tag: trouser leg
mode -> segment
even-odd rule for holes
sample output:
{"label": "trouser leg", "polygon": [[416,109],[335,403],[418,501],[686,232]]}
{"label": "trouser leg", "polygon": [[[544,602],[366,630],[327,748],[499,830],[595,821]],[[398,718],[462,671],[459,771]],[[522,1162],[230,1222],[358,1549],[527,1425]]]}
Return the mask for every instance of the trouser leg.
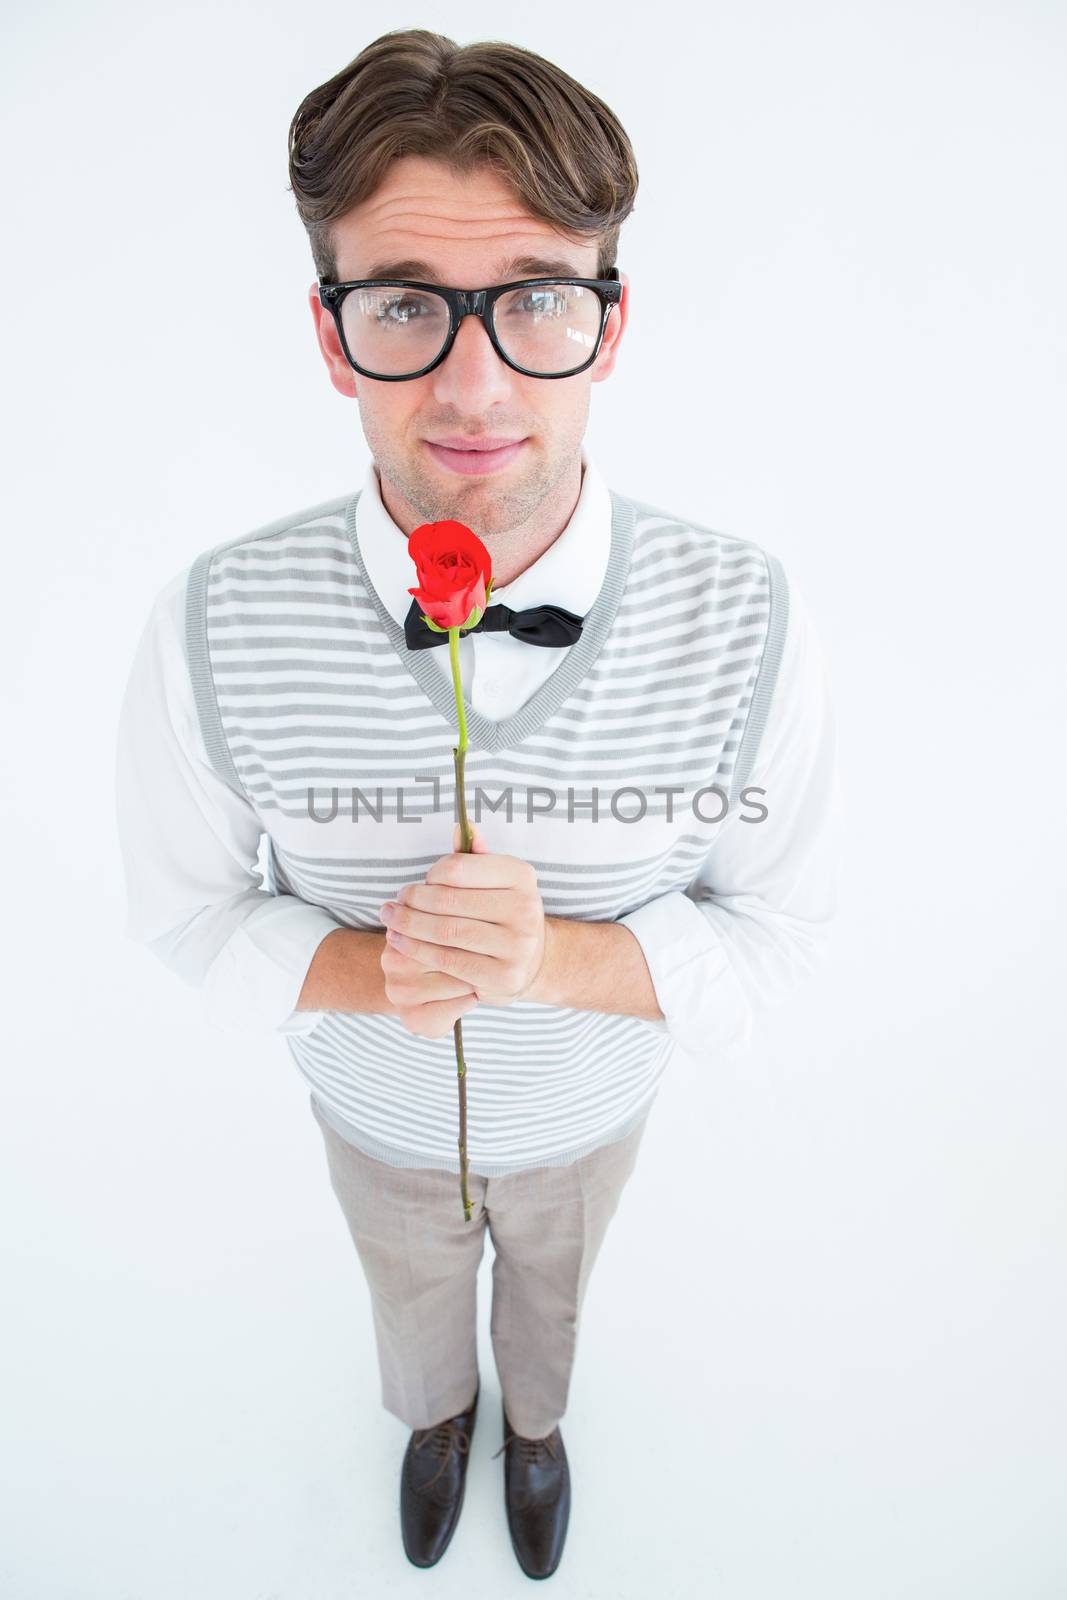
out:
{"label": "trouser leg", "polygon": [[373,1159],[347,1142],[321,1117],[311,1096],[311,1108],[324,1138],[331,1184],[357,1250],[370,1291],[384,1407],[413,1430],[431,1427],[469,1407],[478,1383],[476,1302],[477,1275],[484,1248],[486,1217],[484,1202],[486,1178],[468,1172],[468,1192],[473,1203],[470,1223],[464,1219],[459,1176],[442,1169],[404,1169]]}
{"label": "trouser leg", "polygon": [[524,1437],[541,1439],[553,1431],[566,1409],[582,1308],[589,1277],[623,1189],[634,1168],[647,1117],[625,1139],[599,1149],[567,1167],[547,1167],[487,1180],[485,1204],[495,1251],[491,1324],[493,1349],[507,1416],[513,1428]]}

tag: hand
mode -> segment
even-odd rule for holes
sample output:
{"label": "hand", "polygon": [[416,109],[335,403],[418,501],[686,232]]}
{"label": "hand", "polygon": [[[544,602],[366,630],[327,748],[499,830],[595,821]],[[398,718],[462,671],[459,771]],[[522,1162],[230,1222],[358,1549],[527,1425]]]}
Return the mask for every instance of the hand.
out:
{"label": "hand", "polygon": [[[381,956],[386,996],[396,1008],[396,1014],[410,1033],[423,1037],[438,1038],[451,1034],[456,1019],[474,1008],[477,998],[472,984],[431,967],[402,953],[388,937]],[[476,840],[475,848],[487,849],[483,841]]]}
{"label": "hand", "polygon": [[451,1034],[456,1019],[474,1008],[477,998],[470,984],[434,970],[394,949],[387,938],[381,957],[386,996],[396,1009],[395,1013],[408,1031],[418,1036],[437,1038]]}
{"label": "hand", "polygon": [[[380,914],[388,929],[382,969],[391,950],[421,967],[430,979],[452,981],[452,1006],[459,1004],[460,984],[480,1002],[504,1006],[529,995],[545,964],[546,926],[535,870],[520,858],[491,852],[478,828],[473,826],[473,852],[462,852],[459,823],[455,824],[453,852],[432,864],[423,883],[404,885],[395,902],[383,904]],[[420,992],[409,969],[393,969],[409,982],[412,994]],[[439,998],[442,992],[438,987],[429,993]],[[453,1008],[448,1027],[457,1014]]]}

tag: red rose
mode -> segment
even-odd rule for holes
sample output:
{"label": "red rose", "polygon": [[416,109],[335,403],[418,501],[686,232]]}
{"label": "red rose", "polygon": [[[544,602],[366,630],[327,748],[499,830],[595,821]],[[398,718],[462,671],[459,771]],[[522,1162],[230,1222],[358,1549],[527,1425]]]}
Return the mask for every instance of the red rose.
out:
{"label": "red rose", "polygon": [[487,604],[492,581],[490,552],[469,527],[453,519],[419,525],[408,538],[408,553],[417,565],[418,585],[408,590],[416,599],[429,620],[440,629],[475,626]]}

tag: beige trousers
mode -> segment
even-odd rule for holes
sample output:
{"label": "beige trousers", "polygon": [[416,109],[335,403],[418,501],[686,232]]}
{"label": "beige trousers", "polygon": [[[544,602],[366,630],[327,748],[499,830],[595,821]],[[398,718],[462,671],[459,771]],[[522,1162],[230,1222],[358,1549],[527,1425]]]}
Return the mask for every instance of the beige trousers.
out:
{"label": "beige trousers", "polygon": [[493,1241],[491,1333],[494,1357],[508,1419],[519,1435],[538,1439],[552,1432],[565,1413],[584,1293],[606,1231],[635,1163],[647,1116],[623,1140],[597,1149],[568,1166],[535,1168],[491,1179],[468,1171],[471,1221],[464,1221],[459,1175],[443,1169],[403,1169],[371,1158],[342,1138],[323,1120],[311,1095],[311,1108],[324,1137],[330,1180],[359,1255],[371,1294],[384,1407],[413,1430],[434,1426],[468,1408],[479,1380],[475,1288],[487,1228]]}

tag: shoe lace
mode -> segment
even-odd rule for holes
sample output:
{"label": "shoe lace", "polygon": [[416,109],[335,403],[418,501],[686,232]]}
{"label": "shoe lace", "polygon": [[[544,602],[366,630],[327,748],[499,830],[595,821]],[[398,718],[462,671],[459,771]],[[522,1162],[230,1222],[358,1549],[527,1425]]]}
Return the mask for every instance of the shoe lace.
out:
{"label": "shoe lace", "polygon": [[510,1432],[503,1444],[494,1454],[493,1459],[500,1455],[510,1444],[517,1442],[520,1447],[520,1454],[525,1463],[532,1465],[541,1461],[543,1452],[546,1451],[558,1462],[560,1458],[552,1441],[555,1436],[555,1429],[552,1434],[543,1438],[531,1439]]}
{"label": "shoe lace", "polygon": [[417,1452],[428,1443],[432,1453],[442,1458],[437,1472],[425,1483],[417,1487],[416,1492],[423,1492],[439,1479],[446,1469],[453,1449],[466,1454],[470,1447],[470,1435],[452,1419],[428,1429],[415,1431],[413,1450]]}

